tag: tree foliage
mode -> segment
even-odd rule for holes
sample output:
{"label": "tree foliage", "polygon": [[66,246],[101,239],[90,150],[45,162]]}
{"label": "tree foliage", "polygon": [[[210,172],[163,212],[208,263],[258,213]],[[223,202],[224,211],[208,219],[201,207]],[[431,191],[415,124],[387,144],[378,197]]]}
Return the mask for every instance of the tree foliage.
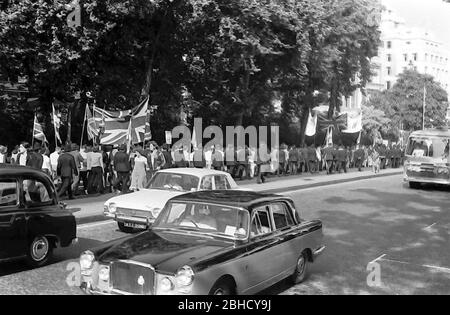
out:
{"label": "tree foliage", "polygon": [[[322,91],[321,96],[330,103],[330,113],[339,109],[341,95],[350,95],[356,88],[364,86],[371,76],[369,59],[376,55],[379,42],[378,19],[380,8],[375,0],[154,0],[83,0],[82,25],[76,28],[67,27],[66,17],[70,11],[65,0],[24,0],[12,2],[6,10],[0,12],[0,72],[13,80],[19,76],[27,76],[31,96],[40,98],[37,110],[47,117],[54,99],[73,102],[74,95],[81,91],[81,99],[75,103],[74,118],[78,124],[75,133],[80,133],[86,91],[93,91],[98,106],[108,109],[130,108],[149,93],[152,104],[159,105],[152,118],[152,130],[157,140],[163,139],[165,131],[179,123],[179,112],[186,112],[190,120],[200,115],[208,122],[220,125],[241,124],[267,124],[274,121],[284,122],[288,125],[295,121],[302,121],[314,103],[315,91]],[[277,112],[273,104],[282,101],[282,113]]]}

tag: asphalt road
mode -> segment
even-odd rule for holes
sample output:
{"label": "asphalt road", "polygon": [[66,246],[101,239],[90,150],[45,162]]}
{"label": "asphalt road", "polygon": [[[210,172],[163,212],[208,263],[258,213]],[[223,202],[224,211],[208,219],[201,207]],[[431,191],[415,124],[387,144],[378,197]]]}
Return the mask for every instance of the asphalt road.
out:
{"label": "asphalt road", "polygon": [[[305,283],[292,287],[286,280],[267,290],[261,294],[450,294],[450,254],[448,250],[450,238],[450,207],[449,190],[437,187],[427,187],[422,190],[412,190],[403,184],[401,176],[391,176],[323,187],[318,187],[285,193],[293,197],[302,216],[307,219],[321,219],[324,224],[325,241],[328,248],[323,255],[309,270],[309,277]],[[66,270],[68,263],[79,256],[80,252],[103,242],[124,236],[117,228],[114,222],[105,221],[80,226],[78,232],[81,241],[76,247],[56,251],[55,264],[36,270],[28,270],[21,262],[9,263],[0,267],[0,294],[80,294],[78,289],[69,287],[66,283],[66,279],[70,272]],[[379,266],[379,273],[369,273],[377,270]]]}

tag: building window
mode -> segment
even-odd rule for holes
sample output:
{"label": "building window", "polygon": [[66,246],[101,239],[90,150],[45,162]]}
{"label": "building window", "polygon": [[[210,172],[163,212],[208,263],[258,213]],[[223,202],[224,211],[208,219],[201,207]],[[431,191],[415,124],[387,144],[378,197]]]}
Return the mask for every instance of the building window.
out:
{"label": "building window", "polygon": [[389,90],[391,87],[391,82],[389,81],[387,81],[386,84],[387,89]]}
{"label": "building window", "polygon": [[426,52],[425,57],[425,61],[428,61],[428,54]]}
{"label": "building window", "polygon": [[425,66],[425,73],[426,75],[428,71],[428,67],[426,66]]}
{"label": "building window", "polygon": [[389,54],[387,56],[387,61],[390,62],[392,61],[392,56],[393,55]]}
{"label": "building window", "polygon": [[387,74],[390,75],[391,75],[391,67],[387,67]]}
{"label": "building window", "polygon": [[417,53],[414,53],[413,56],[414,61],[417,61]]}
{"label": "building window", "polygon": [[402,55],[404,56],[404,61],[406,62],[408,59],[408,55],[406,54]]}
{"label": "building window", "polygon": [[392,48],[392,42],[391,41],[387,41],[387,48],[390,49]]}

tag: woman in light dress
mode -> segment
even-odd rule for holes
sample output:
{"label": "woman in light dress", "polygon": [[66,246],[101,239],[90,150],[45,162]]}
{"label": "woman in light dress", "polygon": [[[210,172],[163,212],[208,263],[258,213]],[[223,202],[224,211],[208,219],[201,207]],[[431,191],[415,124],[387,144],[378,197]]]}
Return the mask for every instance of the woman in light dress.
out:
{"label": "woman in light dress", "polygon": [[144,153],[143,150],[139,149],[135,152],[134,164],[133,173],[132,171],[131,179],[131,183],[130,190],[136,191],[140,189],[145,188],[144,187],[146,183],[146,173],[148,169],[148,163]]}

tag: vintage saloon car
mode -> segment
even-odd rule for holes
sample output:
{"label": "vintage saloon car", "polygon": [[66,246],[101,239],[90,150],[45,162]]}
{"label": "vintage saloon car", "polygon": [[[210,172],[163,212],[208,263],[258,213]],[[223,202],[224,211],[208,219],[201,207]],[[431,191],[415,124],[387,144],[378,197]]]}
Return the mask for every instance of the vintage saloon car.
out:
{"label": "vintage saloon car", "polygon": [[321,221],[303,221],[296,211],[292,200],[288,197],[241,191],[203,191],[177,196],[169,201],[151,229],[142,233],[104,244],[100,247],[83,253],[80,257],[80,265],[82,277],[81,287],[85,292],[93,294],[192,295],[214,295],[255,294],[288,277],[296,284],[305,280],[309,263],[313,263],[324,250],[322,227]]}
{"label": "vintage saloon car", "polygon": [[22,258],[26,258],[27,262],[33,267],[39,267],[49,262],[52,256],[53,249],[57,247],[67,247],[76,242],[76,223],[75,218],[71,212],[65,209],[65,205],[59,203],[54,185],[49,177],[39,170],[19,166],[1,165],[0,170],[0,261]]}
{"label": "vintage saloon car", "polygon": [[184,168],[174,168],[160,171],[156,173],[145,189],[130,194],[126,194],[109,199],[104,205],[104,215],[117,221],[119,229],[123,232],[130,233],[137,229],[146,229],[151,226],[168,200],[173,197],[190,192],[205,190],[219,190],[240,189],[229,173],[206,169]]}

